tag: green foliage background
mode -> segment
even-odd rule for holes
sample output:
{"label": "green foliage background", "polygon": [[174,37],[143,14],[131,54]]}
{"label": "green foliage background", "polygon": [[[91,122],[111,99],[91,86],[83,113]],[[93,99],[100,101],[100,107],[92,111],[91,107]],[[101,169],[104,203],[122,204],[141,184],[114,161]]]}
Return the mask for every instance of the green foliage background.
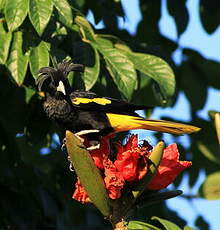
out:
{"label": "green foliage background", "polygon": [[[219,187],[219,147],[212,120],[208,121],[203,120],[197,116],[197,111],[203,107],[207,99],[209,87],[220,88],[220,63],[206,59],[194,50],[183,49],[184,58],[180,65],[176,66],[171,55],[179,45],[160,34],[158,23],[161,16],[161,1],[140,0],[140,6],[142,17],[135,35],[130,35],[127,31],[118,29],[117,16],[124,17],[124,12],[120,1],[108,0],[75,0],[0,0],[0,100],[1,106],[0,124],[0,229],[7,229],[90,229],[108,229],[109,225],[93,207],[85,207],[71,199],[75,177],[69,172],[66,157],[61,151],[59,144],[54,141],[53,134],[59,132],[58,127],[46,118],[41,106],[42,100],[35,87],[35,80],[39,68],[51,64],[51,57],[55,56],[59,62],[65,58],[71,58],[77,63],[82,63],[86,66],[84,76],[71,75],[70,80],[73,87],[94,91],[100,95],[121,98],[139,104],[159,106],[174,106],[180,92],[184,92],[190,104],[192,119],[191,123],[202,128],[201,132],[191,136],[191,145],[189,149],[181,148],[181,153],[194,161],[194,166],[189,170],[190,186],[196,183],[200,170],[203,169],[210,178],[199,191],[200,196],[210,199],[220,198],[216,192]],[[199,9],[202,24],[207,33],[213,33],[219,25],[220,5],[218,1],[209,1],[201,0]],[[169,13],[174,18],[179,36],[185,31],[189,18],[185,0],[177,1],[167,0]],[[156,215],[173,221],[183,227],[186,223],[162,203],[147,209],[137,210],[138,220],[149,220],[151,216]],[[89,9],[93,12],[96,23],[102,20],[106,28],[100,30],[94,29],[85,18]],[[49,148],[50,153],[44,156],[40,153],[43,147]],[[202,220],[197,220],[200,229],[208,229]],[[176,186],[182,180],[180,176]]]}

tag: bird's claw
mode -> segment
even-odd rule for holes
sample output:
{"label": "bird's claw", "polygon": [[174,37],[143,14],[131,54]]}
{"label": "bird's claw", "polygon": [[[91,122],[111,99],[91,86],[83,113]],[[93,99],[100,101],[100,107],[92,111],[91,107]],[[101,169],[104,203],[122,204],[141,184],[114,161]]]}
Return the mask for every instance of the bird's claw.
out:
{"label": "bird's claw", "polygon": [[72,162],[70,158],[70,156],[67,157],[67,158],[70,163],[69,166],[69,170],[72,172],[74,172],[74,168]]}
{"label": "bird's claw", "polygon": [[88,151],[95,150],[100,148],[100,142],[96,141],[90,141],[91,146],[90,146],[86,148]]}
{"label": "bird's claw", "polygon": [[[75,136],[82,142],[80,143],[84,143],[85,139],[82,137],[81,136],[93,133],[97,133],[101,131],[97,130],[83,130],[81,131],[80,131],[76,133],[75,132]],[[89,151],[93,150],[101,148],[100,147],[100,143],[97,141],[90,141],[91,146],[87,147],[86,149]]]}
{"label": "bird's claw", "polygon": [[61,151],[66,152],[67,151],[66,146],[66,138],[65,138],[62,140]]}

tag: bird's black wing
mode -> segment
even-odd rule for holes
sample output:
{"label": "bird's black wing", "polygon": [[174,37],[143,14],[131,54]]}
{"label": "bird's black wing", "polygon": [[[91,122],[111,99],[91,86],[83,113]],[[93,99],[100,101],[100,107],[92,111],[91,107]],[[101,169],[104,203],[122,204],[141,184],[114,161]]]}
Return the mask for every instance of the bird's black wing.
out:
{"label": "bird's black wing", "polygon": [[126,114],[136,115],[135,110],[140,110],[149,109],[152,107],[131,104],[125,101],[112,98],[108,97],[101,97],[92,92],[88,91],[75,91],[70,94],[70,98],[73,106],[80,109],[85,110],[93,111],[97,111],[109,113]]}

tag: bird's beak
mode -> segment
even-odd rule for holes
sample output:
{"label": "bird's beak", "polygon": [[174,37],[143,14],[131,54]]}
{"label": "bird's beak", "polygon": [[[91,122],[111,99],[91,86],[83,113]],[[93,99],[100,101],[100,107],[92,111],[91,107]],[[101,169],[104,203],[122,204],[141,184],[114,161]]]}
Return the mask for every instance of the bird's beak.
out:
{"label": "bird's beak", "polygon": [[57,88],[57,91],[62,92],[65,96],[66,94],[64,85],[62,81],[59,81],[59,84]]}

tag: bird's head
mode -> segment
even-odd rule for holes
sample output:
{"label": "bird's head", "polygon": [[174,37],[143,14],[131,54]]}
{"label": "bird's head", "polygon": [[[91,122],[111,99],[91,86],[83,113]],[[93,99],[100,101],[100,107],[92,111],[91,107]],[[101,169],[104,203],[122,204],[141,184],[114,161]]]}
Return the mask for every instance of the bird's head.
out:
{"label": "bird's head", "polygon": [[83,72],[83,65],[79,64],[75,64],[71,61],[63,61],[57,65],[57,68],[48,67],[44,67],[39,70],[39,74],[37,79],[36,80],[36,85],[39,91],[44,91],[42,92],[48,93],[52,96],[59,96],[64,95],[64,96],[70,93],[71,89],[67,77],[68,73],[72,71]]}

